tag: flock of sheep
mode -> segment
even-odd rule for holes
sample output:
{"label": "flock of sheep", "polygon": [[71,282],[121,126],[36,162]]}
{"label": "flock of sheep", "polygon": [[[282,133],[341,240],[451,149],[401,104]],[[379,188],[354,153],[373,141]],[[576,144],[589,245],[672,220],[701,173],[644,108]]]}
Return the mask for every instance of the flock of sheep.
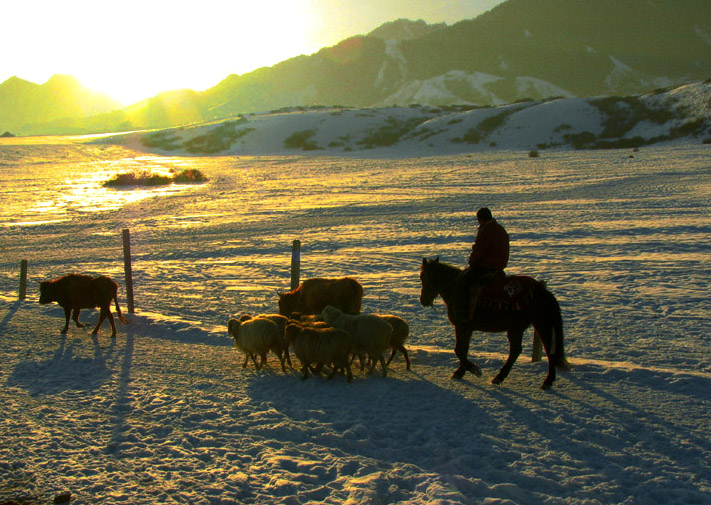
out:
{"label": "flock of sheep", "polygon": [[[279,359],[282,370],[286,373],[286,365],[292,366],[290,351],[291,347],[301,364],[302,379],[308,378],[310,372],[317,376],[327,366],[330,370],[329,379],[339,372],[344,373],[350,383],[353,377],[351,367],[354,358],[359,357],[361,369],[372,373],[380,362],[383,376],[387,376],[387,368],[398,351],[403,354],[407,369],[410,369],[410,361],[404,344],[409,335],[409,324],[397,315],[359,314],[363,287],[352,278],[307,280],[296,289],[288,293],[280,294],[279,314],[246,315],[228,320],[228,332],[234,339],[235,347],[245,354],[243,367],[247,366],[250,358],[258,371],[265,365],[268,353],[273,352]],[[386,363],[382,354],[388,350],[392,351]]]}

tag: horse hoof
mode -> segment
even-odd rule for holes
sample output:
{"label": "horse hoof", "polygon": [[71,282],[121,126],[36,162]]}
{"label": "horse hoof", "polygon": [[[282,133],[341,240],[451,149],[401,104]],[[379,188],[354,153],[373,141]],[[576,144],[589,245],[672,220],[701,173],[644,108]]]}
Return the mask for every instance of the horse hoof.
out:
{"label": "horse hoof", "polygon": [[491,380],[491,384],[496,385],[500,385],[503,383],[503,379],[497,376]]}
{"label": "horse hoof", "polygon": [[547,382],[549,381],[544,381],[541,386],[542,391],[543,390],[547,390],[551,389],[552,385],[552,383]]}
{"label": "horse hoof", "polygon": [[463,378],[465,372],[463,371],[457,370],[453,373],[452,378],[453,379],[462,379],[462,376]]}
{"label": "horse hoof", "polygon": [[482,377],[482,373],[480,369],[477,365],[473,364],[470,364],[469,367],[469,371],[478,377]]}

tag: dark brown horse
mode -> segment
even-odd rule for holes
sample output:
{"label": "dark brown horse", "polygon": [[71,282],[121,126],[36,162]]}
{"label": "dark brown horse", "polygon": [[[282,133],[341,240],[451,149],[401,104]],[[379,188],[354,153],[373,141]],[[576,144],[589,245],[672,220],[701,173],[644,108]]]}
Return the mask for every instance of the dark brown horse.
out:
{"label": "dark brown horse", "polygon": [[542,389],[549,389],[554,383],[556,376],[556,368],[562,371],[568,370],[569,366],[565,357],[562,319],[559,305],[553,294],[547,290],[544,284],[529,277],[521,276],[509,276],[505,279],[510,282],[505,287],[509,292],[518,291],[525,296],[518,297],[525,303],[506,304],[502,303],[487,303],[481,298],[471,317],[467,314],[464,318],[453,313],[453,295],[456,278],[463,272],[460,268],[440,262],[438,258],[429,260],[424,257],[420,275],[422,286],[420,301],[423,306],[432,306],[435,298],[440,295],[447,306],[449,319],[455,328],[455,353],[461,362],[452,378],[462,378],[468,370],[478,376],[482,375],[479,367],[468,359],[468,351],[473,331],[495,332],[507,332],[509,343],[509,354],[507,360],[492,381],[493,384],[501,384],[508,375],[522,349],[522,338],[525,331],[531,324],[543,344],[549,363],[548,374],[542,385]]}

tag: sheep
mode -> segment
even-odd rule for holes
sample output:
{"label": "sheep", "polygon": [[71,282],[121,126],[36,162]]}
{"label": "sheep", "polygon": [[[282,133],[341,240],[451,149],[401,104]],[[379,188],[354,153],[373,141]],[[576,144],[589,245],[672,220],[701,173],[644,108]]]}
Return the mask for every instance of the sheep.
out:
{"label": "sheep", "polygon": [[284,353],[286,363],[291,367],[294,367],[290,358],[289,346],[285,340],[285,328],[289,320],[287,317],[277,314],[260,314],[256,316],[252,316],[248,314],[244,314],[238,319],[242,322],[255,318],[266,318],[276,323],[279,329],[282,352]]}
{"label": "sheep", "polygon": [[[348,358],[352,348],[352,338],[346,331],[331,327],[327,328],[291,323],[286,328],[286,341],[293,345],[295,354],[302,363],[302,380],[307,379],[311,364],[315,364],[318,370],[324,365],[332,365],[332,371],[328,378],[332,379],[338,369],[345,369],[348,383],[352,381],[352,374]],[[315,374],[319,372],[311,370]]]}
{"label": "sheep", "polygon": [[[228,333],[233,336],[235,347],[241,350],[245,355],[245,360],[243,364],[243,368],[247,367],[248,360],[251,356],[257,370],[261,369],[267,361],[267,352],[271,350],[278,356],[283,371],[286,372],[282,350],[283,340],[280,336],[278,325],[269,319],[257,317],[243,321],[231,318],[228,322]],[[261,356],[261,361],[258,365],[256,355]]]}
{"label": "sheep", "polygon": [[360,314],[356,315],[346,314],[336,307],[326,305],[321,314],[322,319],[332,326],[348,331],[353,339],[353,352],[361,357],[361,364],[363,364],[363,355],[368,355],[373,362],[369,372],[373,372],[378,360],[382,365],[383,376],[387,376],[387,366],[383,358],[383,352],[390,348],[393,329],[391,325],[379,316],[372,314]]}
{"label": "sheep", "polygon": [[383,314],[379,314],[379,316],[391,325],[393,329],[391,340],[391,345],[392,351],[390,356],[386,363],[389,366],[397,351],[401,352],[406,362],[406,369],[410,371],[411,365],[407,351],[404,346],[404,344],[409,335],[409,324],[402,318],[395,315]]}

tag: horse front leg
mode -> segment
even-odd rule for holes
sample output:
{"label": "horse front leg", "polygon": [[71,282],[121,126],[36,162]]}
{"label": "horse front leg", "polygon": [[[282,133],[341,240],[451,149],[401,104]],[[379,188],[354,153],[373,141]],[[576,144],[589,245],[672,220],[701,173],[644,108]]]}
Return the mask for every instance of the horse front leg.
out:
{"label": "horse front leg", "polygon": [[511,369],[516,361],[522,350],[522,344],[523,330],[509,330],[507,334],[509,342],[509,356],[497,375],[491,380],[492,384],[501,384],[508,375]]}
{"label": "horse front leg", "polygon": [[469,328],[464,328],[460,326],[455,326],[455,355],[459,358],[460,364],[453,374],[451,378],[461,379],[465,374],[468,371],[479,377],[483,374],[477,365],[469,361],[468,356],[470,341],[473,331]]}

